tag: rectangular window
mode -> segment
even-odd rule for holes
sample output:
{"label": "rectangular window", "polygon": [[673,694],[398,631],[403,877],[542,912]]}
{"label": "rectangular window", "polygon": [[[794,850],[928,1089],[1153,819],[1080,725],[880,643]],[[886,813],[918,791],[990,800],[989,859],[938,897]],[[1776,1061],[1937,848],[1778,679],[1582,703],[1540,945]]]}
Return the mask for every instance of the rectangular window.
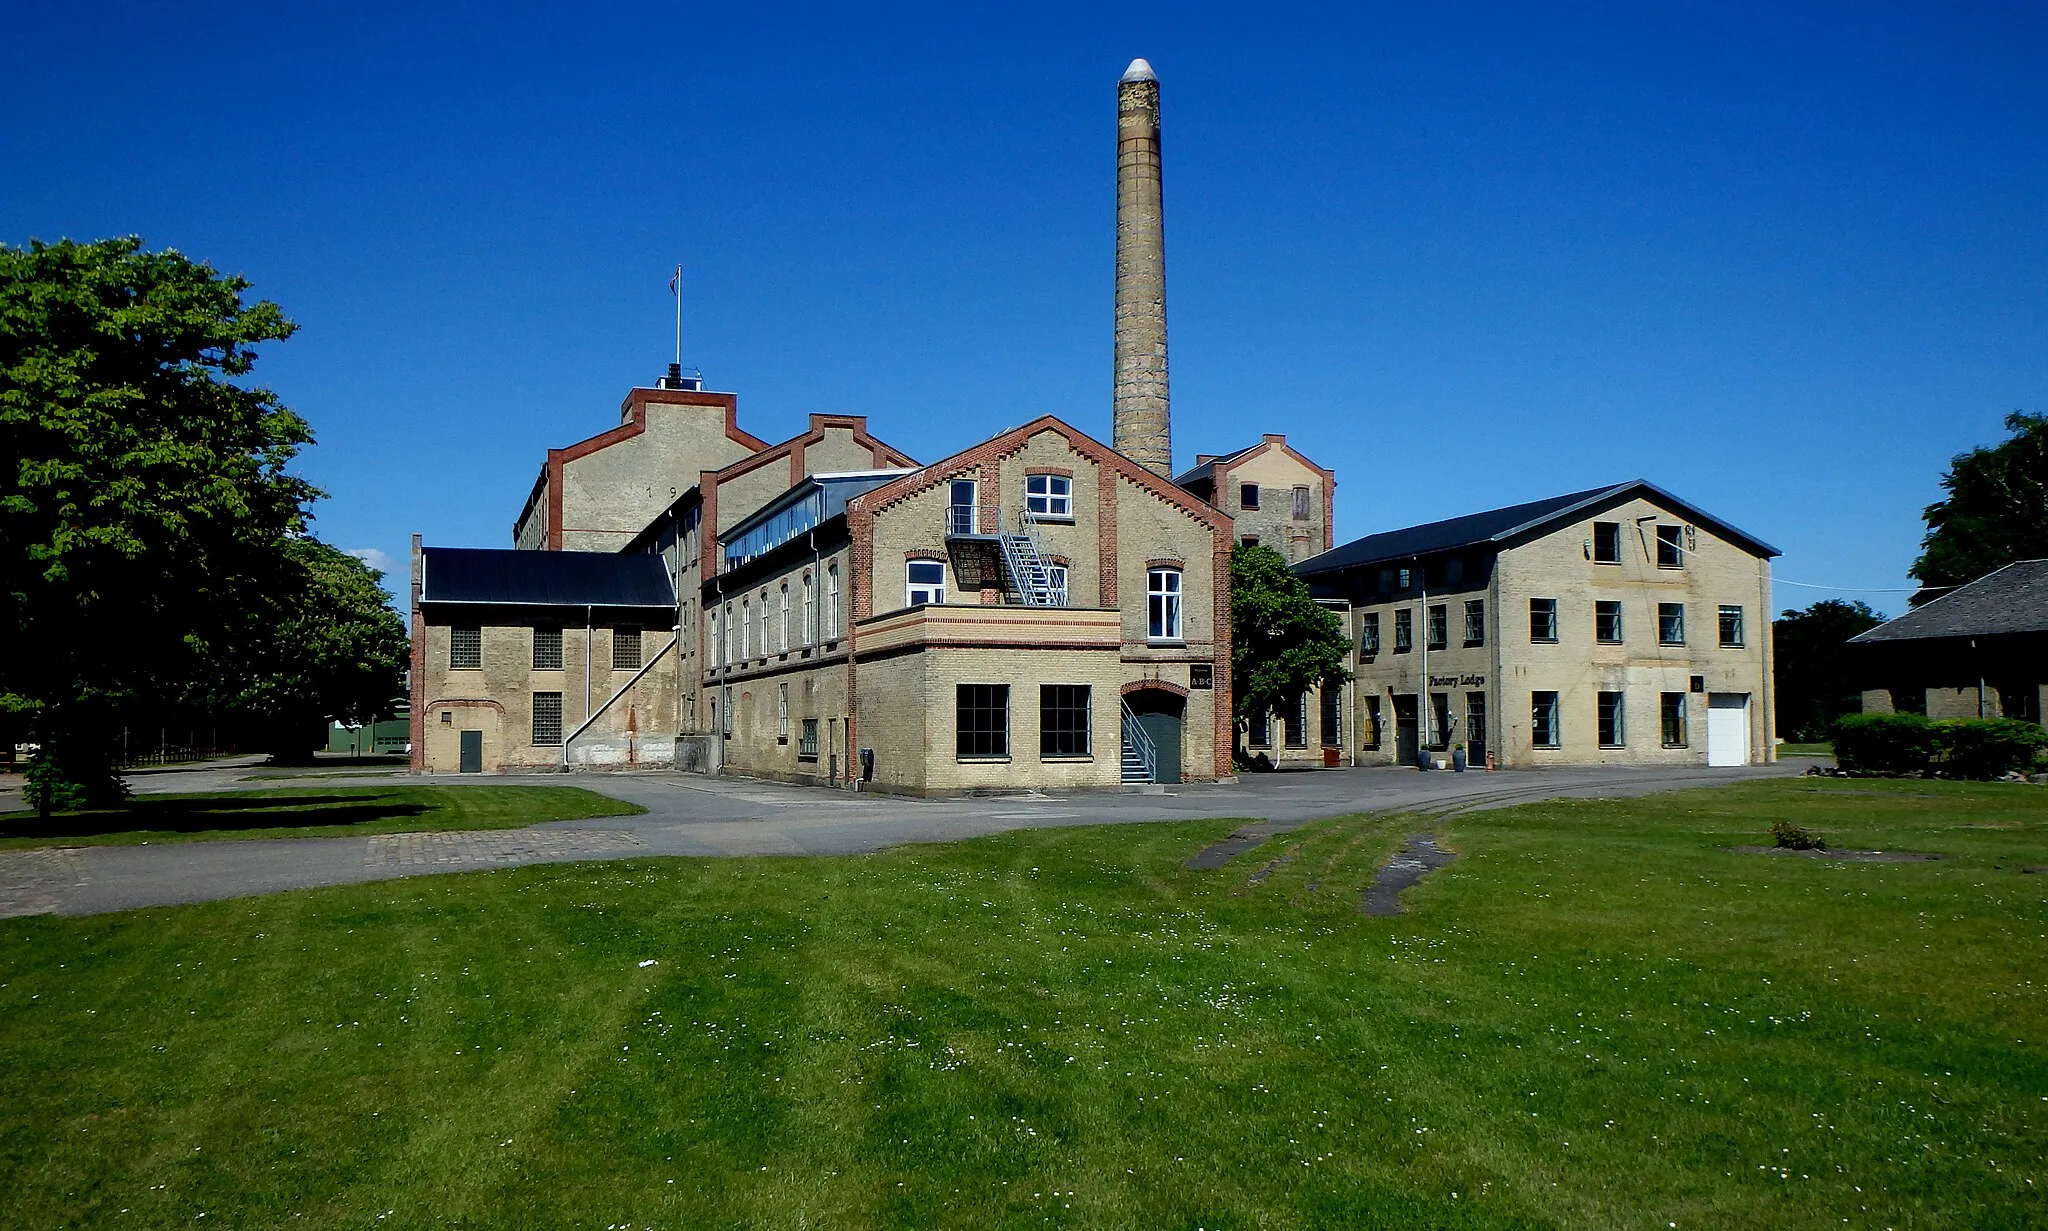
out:
{"label": "rectangular window", "polygon": [[1686,643],[1685,626],[1685,608],[1683,603],[1660,603],[1658,607],[1659,643],[1665,645],[1682,645]]}
{"label": "rectangular window", "polygon": [[1252,714],[1248,721],[1247,746],[1253,748],[1267,748],[1271,746],[1270,725],[1270,715],[1263,711]]}
{"label": "rectangular window", "polygon": [[803,644],[807,646],[816,643],[816,630],[813,579],[808,573],[803,576],[801,584],[801,623]]}
{"label": "rectangular window", "polygon": [[1148,604],[1149,610],[1148,635],[1150,639],[1176,641],[1183,639],[1182,618],[1182,575],[1179,570],[1163,568],[1148,570]]}
{"label": "rectangular window", "polygon": [[1246,510],[1257,510],[1260,506],[1260,488],[1255,484],[1247,483],[1240,486],[1240,508]]}
{"label": "rectangular window", "polygon": [[1362,658],[1369,658],[1379,653],[1381,644],[1380,616],[1378,612],[1369,612],[1361,615],[1359,651]]}
{"label": "rectangular window", "polygon": [[1091,755],[1091,687],[1086,685],[1048,685],[1040,685],[1041,699],[1041,758],[1085,757]]}
{"label": "rectangular window", "polygon": [[1599,745],[1604,748],[1619,748],[1625,746],[1625,709],[1623,692],[1597,692],[1597,735]]}
{"label": "rectangular window", "polygon": [[1295,486],[1292,491],[1292,519],[1299,521],[1309,520],[1311,514],[1310,509],[1311,489],[1306,486]]}
{"label": "rectangular window", "polygon": [[956,751],[959,758],[992,758],[1009,756],[1008,719],[1009,686],[1001,684],[962,684],[956,686]]}
{"label": "rectangular window", "polygon": [[532,646],[531,665],[534,670],[560,670],[563,666],[563,630],[558,627],[534,627],[532,634]]}
{"label": "rectangular window", "polygon": [[1071,477],[1047,474],[1026,475],[1026,511],[1034,517],[1067,519],[1072,517]]}
{"label": "rectangular window", "polygon": [[906,605],[912,607],[927,605],[943,605],[945,601],[945,568],[943,563],[934,561],[911,561],[906,564]]}
{"label": "rectangular window", "polygon": [[754,644],[753,611],[751,598],[741,600],[741,617],[739,650],[738,659],[743,660],[751,655]]}
{"label": "rectangular window", "polygon": [[778,728],[778,744],[788,743],[790,718],[789,705],[789,686],[786,682],[778,685],[777,704]]}
{"label": "rectangular window", "polygon": [[481,627],[467,626],[456,626],[450,628],[450,669],[481,669]]}
{"label": "rectangular window", "polygon": [[531,742],[537,746],[557,746],[563,743],[562,706],[563,694],[558,692],[535,692],[531,694]]}
{"label": "rectangular window", "polygon": [[1432,727],[1429,745],[1432,749],[1441,751],[1447,749],[1452,737],[1452,722],[1448,694],[1440,693],[1431,693],[1430,700]]}
{"label": "rectangular window", "polygon": [[612,669],[637,670],[642,664],[642,631],[638,628],[614,628],[612,636]]}
{"label": "rectangular window", "polygon": [[1048,592],[1053,606],[1064,607],[1069,606],[1068,584],[1069,572],[1067,566],[1057,565],[1048,565],[1046,569],[1048,580]]}
{"label": "rectangular window", "polygon": [[1744,621],[1744,609],[1740,606],[1721,605],[1718,612],[1719,622],[1719,645],[1725,648],[1741,648],[1745,644]]}
{"label": "rectangular window", "polygon": [[731,665],[743,657],[738,644],[739,627],[734,618],[733,604],[727,602],[724,611],[726,633],[725,644],[725,659],[727,665]]}
{"label": "rectangular window", "polygon": [[1333,680],[1327,680],[1319,687],[1320,709],[1320,743],[1323,748],[1338,748],[1342,746],[1341,730],[1342,684]]}
{"label": "rectangular window", "polygon": [[955,480],[949,483],[949,504],[948,533],[954,535],[971,535],[977,533],[978,525],[977,492],[979,487],[975,480]]}
{"label": "rectangular window", "polygon": [[1361,747],[1366,750],[1378,750],[1381,745],[1381,699],[1377,694],[1364,697],[1363,728],[1361,735]]}
{"label": "rectangular window", "polygon": [[1560,746],[1561,736],[1558,719],[1558,694],[1553,691],[1532,692],[1532,745],[1541,748],[1555,748]]}
{"label": "rectangular window", "polygon": [[722,689],[722,705],[718,707],[718,712],[715,716],[720,725],[721,734],[728,739],[733,735],[735,725],[733,699],[733,690],[729,686]]}
{"label": "rectangular window", "polygon": [[1398,654],[1412,652],[1413,646],[1412,609],[1401,609],[1394,612],[1394,652]]}
{"label": "rectangular window", "polygon": [[1660,698],[1660,724],[1662,745],[1667,748],[1683,748],[1688,744],[1687,694],[1682,692],[1664,692]]}
{"label": "rectangular window", "polygon": [[1463,646],[1469,648],[1485,645],[1485,600],[1469,600],[1464,603],[1464,623]]}
{"label": "rectangular window", "polygon": [[1592,543],[1592,560],[1596,563],[1619,564],[1621,559],[1621,524],[1616,522],[1594,522],[1593,526]]}
{"label": "rectangular window", "polygon": [[1596,641],[1603,644],[1622,644],[1624,640],[1623,623],[1623,604],[1617,600],[1599,600],[1595,602],[1596,625]]}
{"label": "rectangular window", "polygon": [[1558,617],[1558,601],[1554,598],[1535,598],[1530,600],[1530,642],[1554,643],[1559,640]]}
{"label": "rectangular window", "polygon": [[818,721],[814,718],[806,718],[801,721],[798,754],[800,760],[816,761],[819,755],[818,738]]}
{"label": "rectangular window", "polygon": [[1657,567],[1674,569],[1683,567],[1682,527],[1674,525],[1661,525],[1656,525],[1657,555]]}
{"label": "rectangular window", "polygon": [[839,635],[840,617],[840,583],[839,572],[836,562],[827,568],[824,620],[824,638],[828,641],[836,641]]}
{"label": "rectangular window", "polygon": [[790,648],[792,611],[790,589],[785,581],[779,588],[780,609],[779,617],[778,651],[786,653]]}
{"label": "rectangular window", "polygon": [[1298,749],[1307,747],[1305,726],[1306,710],[1306,694],[1298,694],[1284,712],[1284,736],[1286,747],[1293,749]]}
{"label": "rectangular window", "polygon": [[1433,651],[1446,649],[1448,644],[1448,621],[1446,605],[1431,605],[1428,609],[1428,648]]}
{"label": "rectangular window", "polygon": [[713,667],[721,667],[724,662],[723,642],[720,631],[719,613],[717,607],[707,608],[706,617],[707,640],[709,644],[708,652]]}

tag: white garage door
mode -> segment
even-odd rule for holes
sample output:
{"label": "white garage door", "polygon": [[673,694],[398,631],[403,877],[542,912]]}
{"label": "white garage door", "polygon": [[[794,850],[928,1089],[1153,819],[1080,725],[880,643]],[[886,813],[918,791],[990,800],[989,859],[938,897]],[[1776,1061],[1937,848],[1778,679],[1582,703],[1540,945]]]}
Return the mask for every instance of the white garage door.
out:
{"label": "white garage door", "polygon": [[1707,723],[1707,765],[1712,766],[1740,766],[1748,763],[1749,755],[1748,739],[1749,727],[1748,712],[1749,694],[1714,693],[1709,696]]}

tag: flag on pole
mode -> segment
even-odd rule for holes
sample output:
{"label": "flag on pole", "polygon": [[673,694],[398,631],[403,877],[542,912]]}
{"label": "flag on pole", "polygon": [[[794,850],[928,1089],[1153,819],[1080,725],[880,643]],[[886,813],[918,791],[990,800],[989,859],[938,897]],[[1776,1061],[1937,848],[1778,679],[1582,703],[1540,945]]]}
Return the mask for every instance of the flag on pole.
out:
{"label": "flag on pole", "polygon": [[678,265],[668,285],[673,294],[679,294],[679,284],[682,271],[682,267]]}

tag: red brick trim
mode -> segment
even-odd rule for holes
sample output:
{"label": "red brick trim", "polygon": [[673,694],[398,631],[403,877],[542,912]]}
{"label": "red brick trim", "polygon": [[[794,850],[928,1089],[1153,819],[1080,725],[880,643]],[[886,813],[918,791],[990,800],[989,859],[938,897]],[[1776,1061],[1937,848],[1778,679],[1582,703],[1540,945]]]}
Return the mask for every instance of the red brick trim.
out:
{"label": "red brick trim", "polygon": [[1057,566],[1071,568],[1071,561],[1067,556],[1057,553],[1046,553],[1043,558],[1048,562]]}
{"label": "red brick trim", "polygon": [[1044,474],[1071,478],[1075,475],[1073,469],[1066,467],[1033,465],[1027,467],[1024,472],[1027,476]]}
{"label": "red brick trim", "polygon": [[1271,450],[1278,450],[1320,476],[1324,484],[1324,551],[1330,550],[1334,544],[1335,489],[1338,484],[1334,471],[1319,465],[1286,443],[1284,436],[1268,436],[1258,444],[1225,458],[1219,458],[1211,470],[1212,496],[1221,504],[1230,471],[1243,462]]}
{"label": "red brick trim", "polygon": [[905,561],[937,561],[944,562],[950,559],[949,553],[941,548],[920,547],[908,549],[903,553]]}
{"label": "red brick trim", "polygon": [[1171,682],[1158,679],[1143,679],[1127,682],[1121,686],[1120,695],[1127,696],[1137,692],[1148,690],[1162,690],[1184,698],[1190,694],[1187,689]]}
{"label": "red brick trim", "polygon": [[505,706],[496,700],[485,698],[436,698],[427,702],[425,707],[429,710],[444,708],[488,708],[496,710],[501,716],[505,713]]}
{"label": "red brick trim", "polygon": [[735,394],[684,390],[634,388],[621,403],[622,424],[562,449],[549,449],[541,478],[536,485],[536,494],[542,483],[546,485],[548,504],[548,550],[562,550],[563,465],[645,433],[647,405],[653,404],[693,406],[722,408],[725,413],[725,433],[729,440],[756,451],[768,448],[766,443],[737,427],[737,399]]}
{"label": "red brick trim", "polygon": [[1148,559],[1147,564],[1148,569],[1159,568],[1169,568],[1185,570],[1186,566],[1184,561],[1177,558],[1163,557]]}

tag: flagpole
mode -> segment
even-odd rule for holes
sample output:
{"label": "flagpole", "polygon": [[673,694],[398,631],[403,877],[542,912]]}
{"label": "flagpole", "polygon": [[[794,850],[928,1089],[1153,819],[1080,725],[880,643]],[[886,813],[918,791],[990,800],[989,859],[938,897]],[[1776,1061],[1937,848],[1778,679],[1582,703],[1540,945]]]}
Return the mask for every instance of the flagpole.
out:
{"label": "flagpole", "polygon": [[675,361],[679,368],[681,359],[681,323],[682,319],[681,304],[681,293],[682,265],[677,265],[673,285],[676,300],[675,315]]}

